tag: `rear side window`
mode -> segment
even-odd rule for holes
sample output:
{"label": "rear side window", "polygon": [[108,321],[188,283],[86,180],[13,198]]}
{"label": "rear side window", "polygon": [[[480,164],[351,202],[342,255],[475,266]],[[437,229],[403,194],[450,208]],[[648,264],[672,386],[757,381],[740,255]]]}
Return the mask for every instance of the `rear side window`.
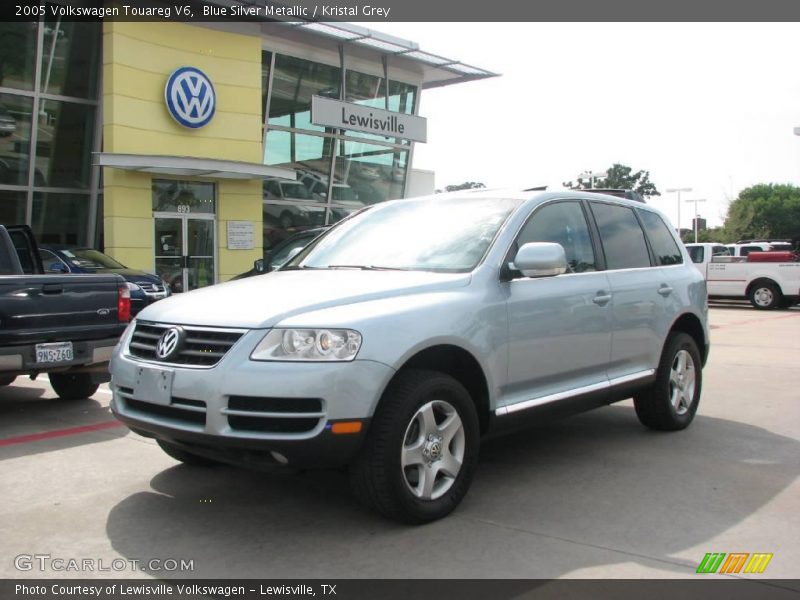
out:
{"label": "rear side window", "polygon": [[578,202],[566,201],[546,205],[536,210],[519,235],[517,242],[517,249],[526,243],[535,242],[547,242],[558,243],[564,248],[567,262],[572,272],[577,273],[596,270],[596,263],[588,226],[582,207]]}
{"label": "rear side window", "polygon": [[704,246],[691,246],[686,248],[693,263],[702,263],[704,259]]}
{"label": "rear side window", "polygon": [[644,234],[632,209],[624,206],[601,203],[591,202],[592,210],[596,220],[605,254],[608,270],[651,267],[650,258],[645,239]]}
{"label": "rear side window", "polygon": [[655,255],[657,264],[662,266],[670,265],[683,264],[683,259],[680,250],[669,229],[660,216],[655,213],[645,210],[637,210],[650,242],[653,251]]}

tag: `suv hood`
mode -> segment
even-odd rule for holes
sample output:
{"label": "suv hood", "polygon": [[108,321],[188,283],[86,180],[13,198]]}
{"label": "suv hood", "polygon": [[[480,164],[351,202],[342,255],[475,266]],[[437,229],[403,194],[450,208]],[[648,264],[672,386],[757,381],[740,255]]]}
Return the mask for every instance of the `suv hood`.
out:
{"label": "suv hood", "polygon": [[137,319],[187,325],[245,328],[269,328],[288,317],[315,310],[373,300],[416,294],[446,291],[467,285],[472,277],[469,273],[443,273],[336,269],[332,270],[308,270],[280,271],[216,285],[171,297],[151,305],[137,315]]}

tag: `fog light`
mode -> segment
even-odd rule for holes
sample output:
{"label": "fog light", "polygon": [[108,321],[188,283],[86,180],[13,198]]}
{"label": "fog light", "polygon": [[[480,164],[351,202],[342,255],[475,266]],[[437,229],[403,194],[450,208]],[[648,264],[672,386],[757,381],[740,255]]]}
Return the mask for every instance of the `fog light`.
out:
{"label": "fog light", "polygon": [[279,463],[284,465],[288,464],[288,460],[285,456],[278,452],[274,451],[270,451],[271,456]]}

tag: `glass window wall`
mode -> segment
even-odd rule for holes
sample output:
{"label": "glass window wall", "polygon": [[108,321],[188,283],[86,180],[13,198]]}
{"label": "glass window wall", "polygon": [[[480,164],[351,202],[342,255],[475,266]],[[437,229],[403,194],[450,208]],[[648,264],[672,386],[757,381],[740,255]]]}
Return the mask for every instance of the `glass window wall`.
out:
{"label": "glass window wall", "polygon": [[[0,184],[23,186],[28,185],[32,110],[33,112],[33,100],[29,97],[10,94],[0,94]],[[42,183],[43,175],[37,171],[38,184]]]}
{"label": "glass window wall", "polygon": [[92,176],[91,153],[94,149],[102,23],[68,23],[46,19],[37,23],[0,23],[0,84],[5,90],[0,96],[0,215],[3,223],[24,223],[26,214],[32,214],[31,225],[42,241],[94,245],[99,236],[98,231],[89,231],[90,189]]}
{"label": "glass window wall", "polygon": [[93,142],[95,108],[88,105],[42,98],[39,104],[36,167],[43,175],[43,183],[36,185],[44,185],[48,187],[88,188],[91,168],[91,154]]}
{"label": "glass window wall", "polygon": [[317,95],[336,99],[340,99],[341,70],[337,67],[283,55],[276,55],[275,69],[272,79],[272,90],[269,106],[269,126],[278,126],[324,132],[326,128],[311,124],[310,116],[312,95]]}
{"label": "glass window wall", "polygon": [[96,95],[97,76],[100,38],[96,33],[97,28],[95,23],[65,22],[58,20],[45,20],[44,27],[43,53],[40,58],[41,64],[41,93],[93,99]]}
{"label": "glass window wall", "polygon": [[32,226],[37,240],[42,243],[54,243],[59,244],[82,245],[86,244],[85,235],[88,217],[89,199],[87,194],[34,193],[33,203]]}
{"label": "glass window wall", "polygon": [[[369,204],[402,197],[408,164],[410,141],[313,125],[310,121],[311,97],[315,95],[340,99],[341,72],[340,68],[292,57],[275,55],[270,97],[262,100],[268,114],[263,163],[294,171],[295,181],[275,179],[264,183],[264,247],[266,251],[300,231],[335,222]],[[378,109],[386,109],[386,83],[384,77],[348,70],[345,75],[345,100]],[[416,86],[390,80],[388,109],[413,115],[418,91]],[[265,51],[262,56],[262,83],[269,86],[271,53]]]}
{"label": "glass window wall", "polygon": [[34,90],[35,64],[38,24],[34,22],[29,23],[17,22],[0,22],[0,87],[4,87],[28,90]]}

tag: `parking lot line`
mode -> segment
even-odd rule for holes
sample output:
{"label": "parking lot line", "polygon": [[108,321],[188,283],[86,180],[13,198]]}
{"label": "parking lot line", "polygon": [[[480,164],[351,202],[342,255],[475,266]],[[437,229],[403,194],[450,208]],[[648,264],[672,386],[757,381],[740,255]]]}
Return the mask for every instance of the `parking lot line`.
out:
{"label": "parking lot line", "polygon": [[120,422],[115,420],[113,421],[107,421],[95,424],[50,431],[8,438],[4,439],[0,439],[0,447],[26,443],[89,432],[119,427],[124,425]]}

